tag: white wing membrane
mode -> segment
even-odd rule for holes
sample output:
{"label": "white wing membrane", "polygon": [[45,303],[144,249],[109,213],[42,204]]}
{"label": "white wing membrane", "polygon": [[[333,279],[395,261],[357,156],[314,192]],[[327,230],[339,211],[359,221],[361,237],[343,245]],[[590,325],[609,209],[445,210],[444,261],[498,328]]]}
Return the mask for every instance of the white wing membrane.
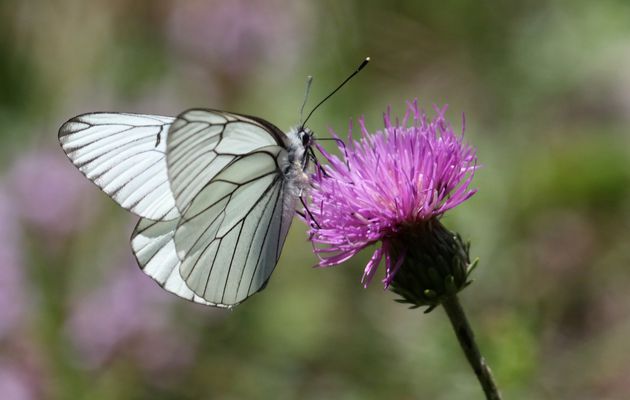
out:
{"label": "white wing membrane", "polygon": [[138,223],[132,236],[131,243],[134,254],[141,269],[166,290],[178,296],[194,302],[206,305],[217,305],[208,302],[194,293],[181,278],[179,270],[180,262],[177,256],[173,239],[178,220],[174,220],[162,222],[141,219]]}
{"label": "white wing membrane", "polygon": [[177,117],[169,131],[167,142],[167,161],[169,178],[177,207],[182,214],[200,191],[231,162],[240,156],[267,146],[284,145],[283,136],[278,135],[277,128],[270,129],[258,121],[248,117],[222,112],[206,110],[190,110]]}
{"label": "white wing membrane", "polygon": [[132,249],[142,270],[168,291],[193,302],[220,307],[232,307],[264,288],[277,262],[293,218],[297,196],[287,172],[296,166],[289,161],[289,146],[287,137],[273,125],[259,118],[208,110],[188,110],[176,118],[135,114],[97,113],[82,115],[69,120],[59,130],[59,140],[64,151],[81,172],[123,207],[142,217],[134,230],[131,240]]}
{"label": "white wing membrane", "polygon": [[157,220],[165,220],[175,218],[179,216],[168,180],[166,156],[167,135],[174,118],[149,115],[114,113],[93,113],[76,117],[63,124],[59,131],[59,140],[64,151],[70,159],[86,177],[92,181],[121,206],[142,217]]}
{"label": "white wing membrane", "polygon": [[285,212],[286,183],[279,168],[286,161],[287,153],[282,146],[269,146],[238,158],[220,173],[200,191],[183,215],[175,234],[175,245],[181,264],[180,273],[187,285],[194,293],[212,303],[228,306],[234,306],[263,288],[277,263],[293,214]]}

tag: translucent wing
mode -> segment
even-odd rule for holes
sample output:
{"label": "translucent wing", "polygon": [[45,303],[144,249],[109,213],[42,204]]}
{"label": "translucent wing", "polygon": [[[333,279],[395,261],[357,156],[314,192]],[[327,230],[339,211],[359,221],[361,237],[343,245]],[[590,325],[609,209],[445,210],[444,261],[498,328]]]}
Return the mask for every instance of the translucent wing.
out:
{"label": "translucent wing", "polygon": [[178,296],[200,304],[209,305],[217,305],[208,302],[196,295],[186,284],[181,277],[179,272],[180,262],[177,255],[173,238],[179,220],[163,221],[153,221],[146,219],[141,219],[134,230],[131,241],[133,251],[140,268],[166,290]]}
{"label": "translucent wing", "polygon": [[181,261],[180,274],[190,289],[208,302],[229,307],[237,304],[264,287],[276,264],[293,217],[296,197],[288,188],[280,167],[287,164],[287,151],[281,146],[273,145],[258,149],[236,158],[213,177],[210,183],[200,188],[183,215],[175,233],[174,242],[178,257]]}
{"label": "translucent wing", "polygon": [[268,146],[279,146],[286,147],[286,136],[276,127],[268,122],[258,118],[212,110],[193,109],[180,114],[170,128],[167,140],[167,155],[168,173],[177,208],[182,213],[190,204],[198,193],[220,172],[240,156]]}
{"label": "translucent wing", "polygon": [[63,124],[59,131],[59,141],[64,151],[77,168],[121,206],[142,217],[157,220],[168,220],[179,216],[168,180],[166,157],[167,135],[174,118],[160,116],[118,113],[93,113],[75,117]]}

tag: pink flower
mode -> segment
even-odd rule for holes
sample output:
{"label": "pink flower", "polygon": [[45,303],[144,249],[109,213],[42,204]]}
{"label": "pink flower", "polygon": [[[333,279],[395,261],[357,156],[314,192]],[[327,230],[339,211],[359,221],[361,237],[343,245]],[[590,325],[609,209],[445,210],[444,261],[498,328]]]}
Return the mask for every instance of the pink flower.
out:
{"label": "pink flower", "polygon": [[129,355],[143,369],[150,372],[166,371],[189,364],[194,353],[194,342],[178,331],[168,316],[170,296],[166,295],[137,269],[125,264],[126,269],[114,269],[106,284],[82,296],[81,300],[75,302],[75,306],[67,323],[67,333],[79,353],[80,358],[88,368],[99,368],[121,353]]}
{"label": "pink flower", "polygon": [[0,391],[4,399],[21,400],[32,400],[41,398],[38,392],[41,392],[41,384],[32,372],[15,362],[10,362],[2,358],[0,361]]}
{"label": "pink flower", "polygon": [[238,78],[269,62],[275,70],[288,70],[298,60],[301,53],[307,46],[312,28],[311,9],[306,3],[288,2],[280,0],[253,1],[239,0],[223,1],[191,0],[184,2],[175,2],[169,22],[168,29],[169,38],[175,49],[229,77]]}
{"label": "pink flower", "polygon": [[16,206],[8,194],[4,184],[0,182],[0,218],[1,222],[0,227],[0,310],[0,339],[4,338],[19,327],[25,318],[28,307],[27,294],[30,290],[26,284],[23,268],[25,268],[22,251],[22,243],[21,230],[16,215]]}
{"label": "pink flower", "polygon": [[349,138],[347,146],[339,145],[343,159],[327,153],[322,147],[318,148],[329,162],[312,177],[309,209],[305,216],[310,228],[309,233],[322,267],[340,264],[370,245],[381,242],[365,268],[362,282],[366,287],[373,277],[380,262],[385,258],[386,272],[384,284],[388,287],[405,258],[408,248],[400,246],[401,238],[411,232],[419,232],[446,212],[462,203],[475,193],[470,184],[477,166],[476,152],[473,148],[463,143],[463,135],[456,135],[445,118],[446,107],[436,110],[436,116],[430,119],[418,108],[417,100],[409,104],[401,123],[392,121],[389,110],[384,116],[385,129],[371,134],[366,127],[363,119],[359,120],[362,137],[359,141]]}
{"label": "pink flower", "polygon": [[93,203],[90,196],[96,192],[79,172],[72,167],[59,151],[45,150],[34,150],[22,155],[11,168],[8,175],[9,187],[15,205],[15,209],[22,221],[41,232],[49,234],[53,237],[60,235],[67,235],[83,228],[90,220],[93,214]]}

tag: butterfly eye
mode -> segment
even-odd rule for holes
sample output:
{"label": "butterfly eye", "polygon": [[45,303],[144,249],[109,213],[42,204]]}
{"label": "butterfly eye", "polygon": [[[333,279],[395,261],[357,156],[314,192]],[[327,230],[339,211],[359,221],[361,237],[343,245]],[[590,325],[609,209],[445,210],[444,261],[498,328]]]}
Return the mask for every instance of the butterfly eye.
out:
{"label": "butterfly eye", "polygon": [[306,146],[310,145],[311,141],[311,135],[310,133],[306,131],[302,131],[301,142],[302,140],[302,145],[306,147]]}

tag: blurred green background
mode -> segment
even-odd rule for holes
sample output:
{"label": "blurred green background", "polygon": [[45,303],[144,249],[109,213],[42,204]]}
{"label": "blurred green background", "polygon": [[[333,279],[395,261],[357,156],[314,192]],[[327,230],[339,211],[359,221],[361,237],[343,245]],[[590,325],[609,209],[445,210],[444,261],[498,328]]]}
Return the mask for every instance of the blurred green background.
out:
{"label": "blurred green background", "polygon": [[465,112],[467,140],[477,147],[482,168],[474,179],[479,193],[445,218],[445,224],[472,241],[472,255],[482,258],[473,283],[460,297],[506,399],[630,399],[630,146],[630,2],[623,0],[441,1],[156,1],[2,0],[0,7],[0,398],[7,399],[480,399],[484,398],[441,309],[427,315],[398,304],[376,281],[366,290],[359,283],[368,253],[333,269],[315,269],[303,222],[295,221],[276,272],[266,290],[231,312],[197,306],[165,293],[136,267],[127,241],[136,218],[116,206],[70,164],[57,144],[57,128],[68,118],[88,111],[124,111],[171,115],[192,107],[212,107],[262,116],[284,129],[296,124],[306,75],[315,75],[310,105],[330,91],[368,54],[373,62],[352,82],[317,112],[308,125],[320,136],[328,136],[328,127],[345,134],[350,118],[365,115],[370,130],[382,128],[382,112],[390,105],[402,116],[405,101],[417,97],[424,108],[449,103],[448,116],[458,129]]}

